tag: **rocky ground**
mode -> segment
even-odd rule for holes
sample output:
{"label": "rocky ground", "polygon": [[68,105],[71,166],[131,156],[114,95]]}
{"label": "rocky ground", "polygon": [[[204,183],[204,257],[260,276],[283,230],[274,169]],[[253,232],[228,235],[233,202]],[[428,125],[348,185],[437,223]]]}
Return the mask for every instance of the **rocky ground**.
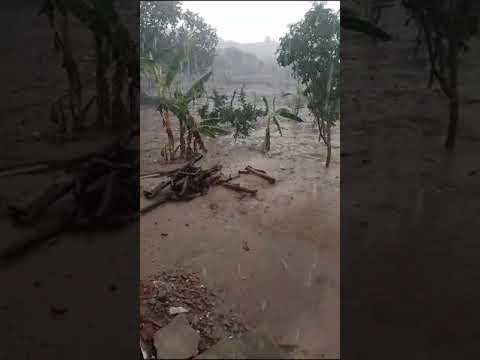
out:
{"label": "rocky ground", "polygon": [[[199,337],[191,350],[192,356],[205,351],[221,339],[230,338],[246,330],[245,326],[238,317],[231,312],[224,314],[218,312],[216,303],[220,303],[220,299],[202,283],[199,274],[178,271],[163,272],[141,282],[140,293],[140,333],[145,342],[150,345],[150,350],[154,346],[157,352],[167,357],[173,357],[177,355],[173,351],[185,351],[183,347],[179,349],[166,349],[158,338],[169,324],[179,316],[184,316],[187,323],[186,327],[190,327],[197,332],[187,338],[187,342],[193,338]],[[182,332],[172,331],[171,336],[179,336]]]}

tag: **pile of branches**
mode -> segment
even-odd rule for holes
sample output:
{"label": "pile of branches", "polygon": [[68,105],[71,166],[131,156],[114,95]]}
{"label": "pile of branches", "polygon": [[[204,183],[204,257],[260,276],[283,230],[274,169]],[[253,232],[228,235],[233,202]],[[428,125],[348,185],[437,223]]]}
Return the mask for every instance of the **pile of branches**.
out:
{"label": "pile of branches", "polygon": [[[138,147],[132,146],[132,138],[139,135],[138,129],[118,139],[101,151],[77,158],[61,162],[48,162],[36,165],[39,171],[64,170],[64,176],[52,182],[37,194],[26,198],[16,200],[8,205],[9,215],[17,224],[23,227],[32,227],[37,231],[30,237],[18,242],[0,252],[0,259],[7,260],[23,254],[33,246],[49,240],[54,236],[64,231],[75,229],[90,230],[108,229],[120,227],[138,219],[139,167],[139,154]],[[52,221],[45,215],[58,209],[62,213]],[[10,169],[9,174],[17,175],[24,173],[19,169]],[[35,166],[29,165],[25,168],[29,173],[34,172]]]}
{"label": "pile of branches", "polygon": [[216,165],[208,169],[204,170],[194,165],[204,156],[199,154],[184,166],[172,172],[167,174],[168,179],[143,192],[146,199],[156,199],[153,203],[140,210],[141,215],[166,202],[173,201],[187,201],[206,194],[211,186],[222,177],[217,173],[222,169],[222,165]]}
{"label": "pile of branches", "polygon": [[145,198],[155,200],[140,210],[140,214],[144,214],[164,203],[174,201],[188,201],[207,194],[211,186],[216,185],[220,185],[231,190],[247,195],[255,195],[257,190],[244,187],[238,184],[231,183],[232,180],[239,178],[241,174],[253,174],[267,181],[271,184],[275,183],[276,179],[268,175],[264,170],[258,169],[248,166],[244,170],[240,170],[238,174],[234,176],[225,177],[221,172],[222,166],[218,164],[207,169],[203,169],[194,165],[204,156],[200,153],[198,156],[179,169],[168,172],[157,172],[143,175],[141,178],[146,178],[167,177],[167,179],[150,188],[143,191]]}

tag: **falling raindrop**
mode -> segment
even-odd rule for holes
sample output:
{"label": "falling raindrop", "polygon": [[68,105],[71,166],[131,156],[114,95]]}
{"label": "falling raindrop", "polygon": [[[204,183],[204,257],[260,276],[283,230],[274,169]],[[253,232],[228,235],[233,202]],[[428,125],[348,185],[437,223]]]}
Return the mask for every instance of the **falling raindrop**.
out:
{"label": "falling raindrop", "polygon": [[202,273],[205,278],[207,277],[207,271],[206,267],[203,267],[202,269]]}
{"label": "falling raindrop", "polygon": [[311,271],[309,271],[308,274],[306,285],[307,288],[310,288],[311,287],[312,275]]}
{"label": "falling raindrop", "polygon": [[264,312],[267,306],[267,302],[266,300],[262,300],[261,307],[262,312]]}
{"label": "falling raindrop", "polygon": [[297,343],[300,337],[300,328],[297,328],[296,339],[296,341]]}
{"label": "falling raindrop", "polygon": [[318,264],[318,253],[315,253],[314,256],[314,260],[312,264],[312,268],[315,269],[317,268]]}

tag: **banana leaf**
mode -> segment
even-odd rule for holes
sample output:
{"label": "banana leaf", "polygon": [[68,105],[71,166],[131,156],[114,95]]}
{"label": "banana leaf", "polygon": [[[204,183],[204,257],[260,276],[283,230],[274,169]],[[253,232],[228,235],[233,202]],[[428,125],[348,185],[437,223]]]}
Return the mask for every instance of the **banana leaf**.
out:
{"label": "banana leaf", "polygon": [[265,105],[265,109],[264,116],[266,116],[269,112],[269,107],[268,102],[265,96],[262,96],[262,99]]}
{"label": "banana leaf", "polygon": [[281,116],[285,118],[299,122],[303,122],[303,119],[302,119],[298,116],[292,113],[289,109],[285,108],[280,108],[274,113],[277,115]]}
{"label": "banana leaf", "polygon": [[177,74],[180,69],[180,67],[185,57],[185,54],[183,49],[179,49],[177,53],[171,63],[169,67],[165,76],[165,78],[163,81],[163,86],[165,86],[165,88],[169,88]]}
{"label": "banana leaf", "polygon": [[276,126],[281,136],[283,136],[281,129],[280,122],[279,124],[278,120],[274,114],[272,117],[272,119]]}
{"label": "banana leaf", "polygon": [[186,98],[190,101],[201,96],[204,91],[204,85],[209,79],[212,74],[212,72],[210,71],[197,80],[188,91],[186,95]]}

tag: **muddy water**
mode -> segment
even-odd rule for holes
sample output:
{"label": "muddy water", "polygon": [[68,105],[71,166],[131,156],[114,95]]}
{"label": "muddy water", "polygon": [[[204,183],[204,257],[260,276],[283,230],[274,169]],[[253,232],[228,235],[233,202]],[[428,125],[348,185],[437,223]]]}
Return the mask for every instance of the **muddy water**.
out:
{"label": "muddy water", "polygon": [[[334,149],[332,163],[329,169],[324,168],[326,149],[318,141],[318,136],[310,120],[304,124],[283,122],[283,137],[272,129],[271,152],[267,157],[257,150],[264,137],[263,121],[252,137],[234,142],[229,136],[206,141],[208,153],[201,165],[221,163],[225,174],[234,173],[248,165],[264,169],[278,180],[274,186],[252,175],[242,175],[238,182],[245,186],[258,189],[257,197],[240,199],[237,193],[219,187],[211,189],[207,195],[187,203],[168,204],[145,215],[141,220],[141,276],[148,276],[164,268],[179,266],[201,273],[206,283],[216,289],[224,300],[224,305],[240,313],[251,327],[265,333],[290,349],[296,357],[339,357],[339,304],[340,298],[339,249],[339,130],[334,128]],[[166,139],[157,114],[151,108],[144,108],[141,113],[142,129],[142,172],[175,166],[162,164],[159,147]],[[249,250],[243,249],[247,243]]]}

